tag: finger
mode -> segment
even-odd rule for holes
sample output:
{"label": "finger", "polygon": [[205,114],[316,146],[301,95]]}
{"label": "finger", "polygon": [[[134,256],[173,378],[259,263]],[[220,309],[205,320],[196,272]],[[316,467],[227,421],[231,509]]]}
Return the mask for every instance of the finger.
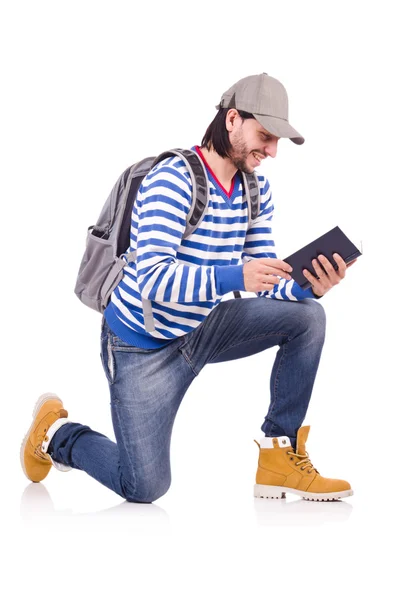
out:
{"label": "finger", "polygon": [[286,262],[281,260],[280,263],[280,268],[285,271],[291,273],[293,269],[293,267]]}
{"label": "finger", "polygon": [[318,279],[318,278],[313,275],[312,274],[308,269],[305,269],[302,271],[304,275],[308,280],[309,282],[313,284],[317,284],[319,280]]}
{"label": "finger", "polygon": [[346,264],[342,257],[339,254],[335,253],[334,252],[333,256],[338,266],[338,273],[341,279],[343,279],[345,275],[346,268]]}
{"label": "finger", "polygon": [[304,268],[303,273],[304,275],[312,285],[312,288],[315,293],[320,296],[325,294],[326,290],[324,285],[322,285],[318,278],[312,275],[311,272]]}
{"label": "finger", "polygon": [[262,283],[265,283],[273,285],[273,286],[279,284],[280,280],[277,276],[271,275],[267,275],[262,279]]}
{"label": "finger", "polygon": [[268,275],[272,274],[273,275],[277,275],[282,278],[284,278],[289,280],[293,277],[291,277],[290,273],[287,272],[280,269],[275,268],[268,265],[264,265],[266,266],[263,266],[262,271],[261,271],[263,275]]}
{"label": "finger", "polygon": [[318,260],[321,265],[328,275],[329,275],[336,271],[335,270],[333,266],[329,260],[323,255],[319,255],[318,258]]}
{"label": "finger", "polygon": [[318,279],[324,279],[324,277],[327,277],[327,273],[325,273],[317,259],[314,259],[312,262],[313,267],[318,277]]}
{"label": "finger", "polygon": [[[326,272],[329,279],[333,286],[340,282],[340,279],[344,277],[344,271],[343,266],[339,263],[337,263],[338,269],[339,270],[335,270],[335,269],[330,261],[323,255],[319,255],[318,259],[323,268]],[[344,263],[343,259],[342,261],[343,265]]]}
{"label": "finger", "polygon": [[257,259],[269,267],[271,267],[287,272],[292,272],[293,268],[286,262],[280,259]]}

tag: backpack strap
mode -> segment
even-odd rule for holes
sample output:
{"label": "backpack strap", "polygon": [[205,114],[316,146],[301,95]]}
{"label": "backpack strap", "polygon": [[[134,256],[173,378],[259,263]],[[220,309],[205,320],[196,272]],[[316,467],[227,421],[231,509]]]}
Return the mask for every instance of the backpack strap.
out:
{"label": "backpack strap", "polygon": [[176,148],[163,153],[158,156],[153,163],[152,167],[166,158],[174,156],[178,156],[185,164],[189,172],[192,184],[192,201],[187,220],[187,225],[183,235],[183,239],[187,238],[200,224],[204,217],[208,202],[208,189],[209,185],[205,167],[201,159],[196,152],[186,149]]}
{"label": "backpack strap", "polygon": [[[260,205],[260,191],[259,182],[257,176],[255,172],[248,174],[241,171],[241,174],[243,182],[244,193],[245,197],[250,196],[247,202],[248,212],[248,224],[247,231],[249,230],[252,224],[259,215]],[[234,291],[233,294],[236,299],[242,297],[240,291]]]}
{"label": "backpack strap", "polygon": [[243,181],[244,192],[245,196],[249,195],[248,208],[248,230],[259,214],[260,208],[260,188],[258,178],[255,171],[249,174],[242,172],[241,173]]}

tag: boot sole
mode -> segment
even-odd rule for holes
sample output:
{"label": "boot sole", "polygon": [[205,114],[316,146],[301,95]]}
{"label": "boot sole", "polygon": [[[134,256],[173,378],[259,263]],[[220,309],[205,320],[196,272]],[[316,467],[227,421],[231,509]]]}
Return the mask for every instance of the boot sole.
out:
{"label": "boot sole", "polygon": [[342,499],[353,495],[353,490],[345,490],[337,492],[325,493],[312,493],[286,487],[256,484],[254,487],[254,498],[278,499],[285,498],[286,493],[291,493],[302,497],[303,499],[313,501],[332,501]]}
{"label": "boot sole", "polygon": [[45,402],[52,399],[56,399],[60,401],[63,407],[61,399],[55,394],[50,393],[46,393],[41,395],[37,401],[33,410],[33,421],[31,426],[22,442],[20,452],[20,460],[22,468],[26,477],[32,482],[31,478],[27,474],[24,462],[24,456],[25,448],[29,438],[31,432],[35,423],[35,419],[38,413]]}

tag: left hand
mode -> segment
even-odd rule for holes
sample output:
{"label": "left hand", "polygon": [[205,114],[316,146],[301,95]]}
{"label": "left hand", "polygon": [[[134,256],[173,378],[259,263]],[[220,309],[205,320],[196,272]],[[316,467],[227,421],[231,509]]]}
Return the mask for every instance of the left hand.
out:
{"label": "left hand", "polygon": [[313,260],[312,264],[316,274],[317,274],[317,278],[312,275],[307,269],[302,270],[304,275],[312,285],[312,289],[315,295],[322,296],[326,293],[333,287],[339,283],[345,277],[346,269],[353,265],[358,260],[356,259],[347,265],[339,255],[335,253],[333,257],[338,266],[338,270],[336,271],[328,259],[324,255],[319,255],[318,258]]}

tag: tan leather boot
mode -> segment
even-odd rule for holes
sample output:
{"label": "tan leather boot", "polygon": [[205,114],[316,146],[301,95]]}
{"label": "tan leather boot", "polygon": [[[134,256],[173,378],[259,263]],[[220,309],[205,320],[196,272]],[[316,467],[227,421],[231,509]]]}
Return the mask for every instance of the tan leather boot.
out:
{"label": "tan leather boot", "polygon": [[47,393],[40,396],[33,411],[33,422],[23,441],[21,446],[20,457],[22,468],[27,478],[34,482],[40,482],[47,476],[53,464],[58,470],[65,471],[70,470],[71,468],[56,462],[51,458],[47,452],[48,446],[54,433],[64,424],[69,421],[67,420],[68,412],[63,408],[63,404],[57,395],[51,393]]}
{"label": "tan leather boot", "polygon": [[311,426],[305,426],[298,429],[296,451],[292,448],[289,438],[285,436],[270,438],[264,437],[258,445],[260,449],[254,496],[260,498],[284,498],[286,493],[292,493],[298,495],[307,500],[315,500],[319,501],[336,500],[347,497],[353,494],[350,484],[344,480],[330,479],[322,477],[312,464],[305,446]]}

